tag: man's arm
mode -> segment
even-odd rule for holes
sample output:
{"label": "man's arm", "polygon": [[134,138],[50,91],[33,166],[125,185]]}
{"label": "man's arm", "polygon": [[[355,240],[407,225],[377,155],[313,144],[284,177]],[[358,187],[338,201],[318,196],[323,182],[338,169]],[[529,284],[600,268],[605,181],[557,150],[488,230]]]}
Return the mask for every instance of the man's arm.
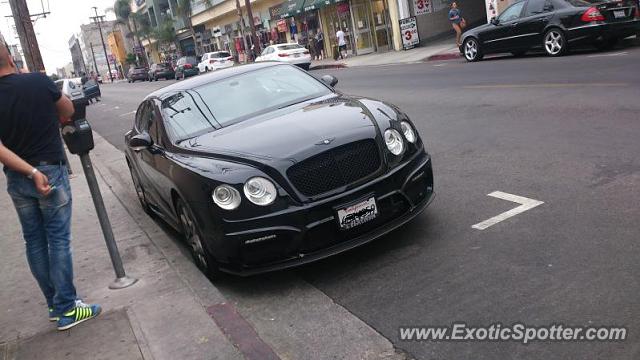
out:
{"label": "man's arm", "polygon": [[26,176],[31,176],[38,192],[43,195],[48,195],[51,190],[47,177],[3,145],[0,142],[0,162],[9,168]]}
{"label": "man's arm", "polygon": [[75,110],[72,101],[68,97],[63,95],[56,102],[56,106],[61,124],[65,124],[70,121],[70,117],[74,114]]}

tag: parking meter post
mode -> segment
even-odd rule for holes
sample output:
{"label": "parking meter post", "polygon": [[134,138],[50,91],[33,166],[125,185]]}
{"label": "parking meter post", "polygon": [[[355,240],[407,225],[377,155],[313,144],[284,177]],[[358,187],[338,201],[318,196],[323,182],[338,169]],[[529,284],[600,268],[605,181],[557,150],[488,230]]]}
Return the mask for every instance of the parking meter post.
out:
{"label": "parking meter post", "polygon": [[86,109],[86,101],[82,100],[80,101],[74,101],[75,113],[72,118],[72,123],[64,126],[62,132],[63,138],[70,152],[79,155],[85,175],[104,237],[111,261],[116,275],[116,279],[113,283],[109,285],[109,289],[123,289],[136,283],[137,279],[128,277],[125,272],[113,233],[109,218],[104,203],[89,153],[94,148],[93,138],[91,128],[86,119],[85,113]]}

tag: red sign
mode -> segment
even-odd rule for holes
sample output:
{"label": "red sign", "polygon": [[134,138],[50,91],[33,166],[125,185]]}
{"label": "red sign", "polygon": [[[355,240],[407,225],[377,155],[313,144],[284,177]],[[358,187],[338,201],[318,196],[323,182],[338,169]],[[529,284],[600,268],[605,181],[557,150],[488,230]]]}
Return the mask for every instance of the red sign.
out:
{"label": "red sign", "polygon": [[346,2],[342,2],[337,4],[337,10],[338,14],[346,13],[350,11],[350,8],[348,3]]}
{"label": "red sign", "polygon": [[285,20],[283,19],[277,21],[277,27],[279,32],[287,32],[287,25]]}

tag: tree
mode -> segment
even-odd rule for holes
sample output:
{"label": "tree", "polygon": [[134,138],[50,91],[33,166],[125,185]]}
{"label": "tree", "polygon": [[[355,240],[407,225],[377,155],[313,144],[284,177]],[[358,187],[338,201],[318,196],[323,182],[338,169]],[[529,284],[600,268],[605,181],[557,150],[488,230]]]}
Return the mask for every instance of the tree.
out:
{"label": "tree", "polygon": [[158,25],[156,29],[152,33],[153,37],[157,40],[159,45],[167,46],[173,43],[178,48],[176,31],[175,31],[174,27],[174,23],[171,18],[165,17]]}
{"label": "tree", "polygon": [[[181,18],[185,26],[188,30],[195,44],[196,44],[195,31],[191,19],[193,15],[193,10],[192,8],[193,0],[177,0],[177,7],[175,12],[177,16]],[[207,8],[212,6],[211,0],[201,0]],[[198,48],[199,52],[202,52],[202,49]]]}
{"label": "tree", "polygon": [[126,56],[125,62],[128,64],[136,64],[137,60],[135,55],[131,53],[128,53]]}
{"label": "tree", "polygon": [[[131,10],[130,3],[128,0],[116,0],[113,7],[114,12],[116,16],[118,22],[123,23],[127,26],[128,34],[125,36],[128,37],[132,36],[135,37],[137,44],[140,48],[143,48],[138,31],[131,28],[131,23],[134,22],[134,28],[138,27],[137,26],[134,15]],[[146,59],[146,52],[145,54],[145,59],[148,64],[148,59]]]}

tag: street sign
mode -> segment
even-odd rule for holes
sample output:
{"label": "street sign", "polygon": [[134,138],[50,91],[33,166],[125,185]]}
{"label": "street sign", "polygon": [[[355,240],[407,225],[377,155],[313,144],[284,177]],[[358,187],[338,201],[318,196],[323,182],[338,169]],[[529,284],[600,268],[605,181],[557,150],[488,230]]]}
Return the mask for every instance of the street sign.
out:
{"label": "street sign", "polygon": [[400,30],[402,37],[403,49],[406,50],[416,47],[420,42],[417,25],[416,18],[414,17],[408,17],[410,18],[400,19]]}
{"label": "street sign", "polygon": [[433,12],[433,5],[431,0],[413,0],[414,7],[415,13],[416,16],[431,13]]}

